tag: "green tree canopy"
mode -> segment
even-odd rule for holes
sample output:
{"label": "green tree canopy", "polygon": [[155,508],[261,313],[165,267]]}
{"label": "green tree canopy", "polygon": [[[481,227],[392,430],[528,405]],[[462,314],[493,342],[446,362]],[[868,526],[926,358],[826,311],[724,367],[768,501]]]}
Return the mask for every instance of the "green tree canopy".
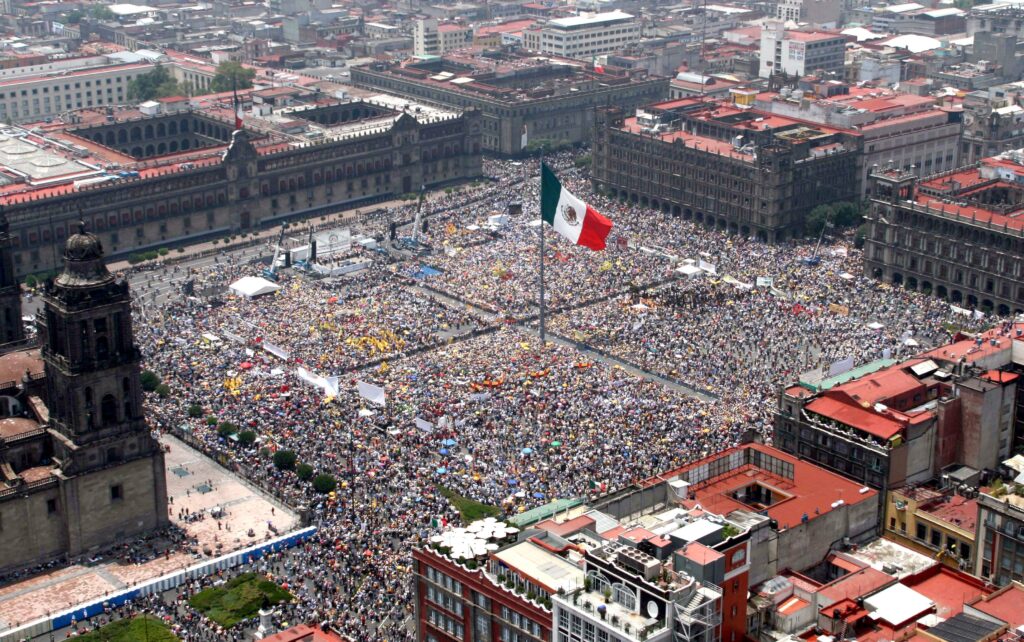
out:
{"label": "green tree canopy", "polygon": [[156,373],[151,370],[144,370],[140,375],[140,383],[144,391],[150,392],[155,391],[157,387],[161,382],[161,378]]}
{"label": "green tree canopy", "polygon": [[239,62],[233,61],[226,61],[218,65],[215,76],[210,85],[210,91],[215,93],[220,92],[232,91],[233,88],[242,89],[251,88],[256,73],[254,69],[243,67]]}
{"label": "green tree canopy", "polygon": [[816,237],[821,233],[827,222],[834,220],[835,213],[832,207],[828,205],[820,205],[813,208],[806,218],[804,227],[806,235],[812,237]]}
{"label": "green tree canopy", "polygon": [[278,450],[274,455],[273,460],[274,466],[281,470],[290,470],[294,468],[297,460],[297,456],[295,452],[290,450]]}
{"label": "green tree canopy", "polygon": [[128,99],[138,102],[143,102],[159,98],[173,96],[183,92],[178,83],[165,67],[158,65],[151,71],[137,77],[130,82],[128,88]]}
{"label": "green tree canopy", "polygon": [[319,474],[313,480],[313,485],[315,490],[320,493],[325,494],[335,490],[337,483],[333,476],[326,474]]}
{"label": "green tree canopy", "polygon": [[312,478],[314,474],[314,470],[312,466],[306,463],[300,463],[296,468],[296,474],[300,480],[307,481]]}
{"label": "green tree canopy", "polygon": [[857,203],[843,202],[839,202],[832,205],[835,216],[834,222],[837,227],[853,227],[859,225],[862,220],[862,215],[861,208]]}

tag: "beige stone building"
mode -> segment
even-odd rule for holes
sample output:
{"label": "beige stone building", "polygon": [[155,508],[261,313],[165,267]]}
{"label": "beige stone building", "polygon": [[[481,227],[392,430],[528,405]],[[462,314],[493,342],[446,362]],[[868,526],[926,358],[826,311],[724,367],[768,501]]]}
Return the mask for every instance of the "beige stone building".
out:
{"label": "beige stone building", "polygon": [[[83,228],[65,242],[63,271],[45,286],[42,310],[38,313],[39,347],[14,350],[0,356],[0,406],[5,416],[0,423],[0,572],[97,551],[113,543],[165,527],[169,524],[163,451],[148,427],[143,411],[138,350],[133,341],[129,289],[126,281],[115,278],[105,266],[101,242]],[[4,275],[11,280],[9,244],[0,247]],[[4,336],[17,335],[17,331],[3,328]],[[11,322],[21,324],[20,313]]]}

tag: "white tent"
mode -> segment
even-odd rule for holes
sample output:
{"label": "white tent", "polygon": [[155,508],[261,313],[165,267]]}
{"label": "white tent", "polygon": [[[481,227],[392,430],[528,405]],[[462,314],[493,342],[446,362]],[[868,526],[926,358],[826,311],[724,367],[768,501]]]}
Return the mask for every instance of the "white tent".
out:
{"label": "white tent", "polygon": [[236,281],[229,286],[232,293],[248,298],[253,298],[272,293],[280,289],[280,286],[262,277],[246,276]]}
{"label": "white tent", "polygon": [[676,272],[680,274],[686,278],[694,278],[702,273],[701,269],[692,264],[687,264],[689,265],[684,265],[676,269]]}

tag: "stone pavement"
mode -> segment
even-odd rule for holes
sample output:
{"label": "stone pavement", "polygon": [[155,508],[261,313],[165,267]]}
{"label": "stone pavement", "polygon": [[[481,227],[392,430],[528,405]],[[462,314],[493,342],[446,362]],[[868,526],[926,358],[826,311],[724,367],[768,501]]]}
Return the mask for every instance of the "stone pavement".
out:
{"label": "stone pavement", "polygon": [[[107,594],[219,555],[264,541],[275,535],[267,528],[270,522],[281,535],[299,526],[299,517],[277,501],[254,490],[250,485],[175,438],[165,435],[160,441],[171,448],[165,455],[168,495],[175,500],[170,507],[171,521],[199,541],[196,554],[184,549],[142,564],[128,563],[116,558],[116,551],[98,564],[90,566],[81,563],[43,573],[27,579],[0,587],[0,631],[61,611],[81,603],[100,599]],[[206,512],[205,519],[189,522],[179,518],[179,511],[186,508],[192,513]],[[219,522],[208,514],[213,507],[221,507],[227,514]]]}

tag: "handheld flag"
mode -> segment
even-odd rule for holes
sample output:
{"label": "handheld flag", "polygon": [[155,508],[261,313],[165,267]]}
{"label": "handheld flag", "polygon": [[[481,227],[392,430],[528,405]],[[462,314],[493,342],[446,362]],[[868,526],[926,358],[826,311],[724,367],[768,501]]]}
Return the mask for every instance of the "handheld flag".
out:
{"label": "handheld flag", "polygon": [[549,224],[560,234],[568,240],[596,251],[605,249],[607,237],[613,226],[613,222],[564,188],[547,165],[542,163],[541,202],[542,219]]}

